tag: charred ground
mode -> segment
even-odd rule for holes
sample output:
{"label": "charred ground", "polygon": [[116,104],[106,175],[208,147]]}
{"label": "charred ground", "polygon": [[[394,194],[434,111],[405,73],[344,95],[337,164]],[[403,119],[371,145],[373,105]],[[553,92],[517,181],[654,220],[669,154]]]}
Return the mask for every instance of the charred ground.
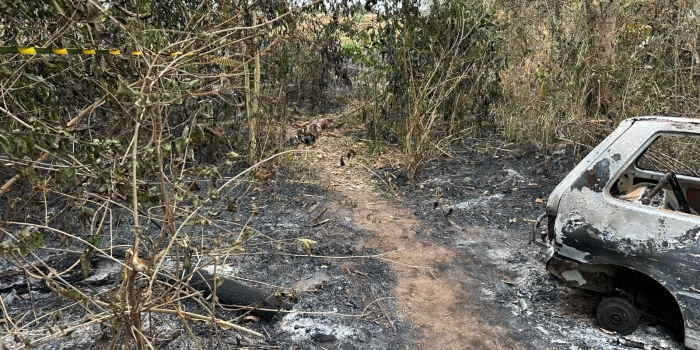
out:
{"label": "charred ground", "polygon": [[[270,291],[294,289],[299,299],[290,313],[281,313],[271,320],[241,319],[236,312],[220,308],[218,317],[240,323],[265,335],[263,339],[216,328],[206,323],[193,323],[190,331],[177,326],[172,317],[149,315],[146,328],[160,335],[157,344],[167,349],[196,347],[193,334],[201,346],[217,348],[346,349],[569,349],[681,348],[679,336],[655,318],[645,317],[638,331],[625,338],[600,330],[593,313],[601,295],[560,286],[544,267],[544,252],[527,242],[535,218],[544,211],[547,195],[571,168],[578,157],[565,145],[548,156],[533,150],[520,150],[493,139],[466,140],[467,147],[430,162],[417,182],[403,182],[397,164],[399,153],[393,145],[378,146],[359,140],[344,129],[338,129],[321,137],[308,153],[292,155],[278,164],[276,173],[263,185],[249,177],[212,203],[210,208],[223,208],[233,199],[237,208],[234,213],[222,211],[215,226],[190,230],[193,239],[212,251],[231,245],[250,212],[256,212],[249,226],[257,232],[245,245],[246,252],[226,255],[221,272],[234,275],[253,285]],[[86,312],[71,302],[45,292],[37,291],[11,298],[11,293],[2,294],[10,315],[21,323],[67,306],[60,316],[52,321],[55,327],[84,317]],[[96,323],[40,347],[46,349],[99,347],[104,330]],[[338,159],[349,148],[358,154],[342,168]],[[124,219],[115,240],[129,236],[129,221]],[[298,238],[314,240],[308,257]],[[197,312],[199,305],[185,302],[185,308]],[[18,347],[21,340],[5,338],[9,345]],[[66,246],[48,239],[48,245],[59,249]],[[3,287],[22,277],[4,278]]]}

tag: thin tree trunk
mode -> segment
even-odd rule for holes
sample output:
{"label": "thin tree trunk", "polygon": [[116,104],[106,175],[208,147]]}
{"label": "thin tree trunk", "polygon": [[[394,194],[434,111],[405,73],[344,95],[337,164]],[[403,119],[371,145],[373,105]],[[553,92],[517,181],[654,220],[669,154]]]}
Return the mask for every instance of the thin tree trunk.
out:
{"label": "thin tree trunk", "polygon": [[[252,50],[254,54],[253,88],[251,93],[249,71],[247,63],[245,66],[246,73],[245,77],[246,83],[246,111],[248,124],[249,138],[249,149],[248,160],[250,165],[256,164],[259,159],[257,155],[258,149],[258,140],[257,136],[258,132],[258,125],[260,82],[260,60],[257,39],[252,40],[254,44]],[[252,12],[252,16],[253,26],[257,25],[258,21],[256,12]]]}
{"label": "thin tree trunk", "polygon": [[589,58],[589,71],[585,94],[585,106],[589,117],[604,117],[611,118],[610,112],[613,96],[608,71],[609,67],[614,63],[615,55],[615,41],[617,5],[617,0],[585,0],[585,6],[590,34],[591,54]]}

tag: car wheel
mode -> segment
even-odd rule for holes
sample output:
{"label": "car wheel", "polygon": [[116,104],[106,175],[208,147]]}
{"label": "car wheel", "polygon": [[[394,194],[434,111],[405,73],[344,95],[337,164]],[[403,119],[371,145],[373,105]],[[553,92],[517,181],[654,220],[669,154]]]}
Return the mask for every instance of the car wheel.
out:
{"label": "car wheel", "polygon": [[598,305],[597,310],[597,318],[601,326],[609,330],[615,331],[621,335],[629,335],[635,331],[639,323],[639,312],[637,309],[631,302],[624,298],[617,296],[603,298]]}

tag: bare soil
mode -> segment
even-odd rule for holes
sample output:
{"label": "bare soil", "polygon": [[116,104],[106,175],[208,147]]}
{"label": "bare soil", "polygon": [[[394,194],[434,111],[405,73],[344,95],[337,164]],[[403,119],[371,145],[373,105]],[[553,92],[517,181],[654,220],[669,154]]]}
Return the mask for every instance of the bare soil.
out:
{"label": "bare soil", "polygon": [[[652,349],[681,349],[681,337],[655,318],[645,317],[638,331],[626,338],[601,330],[593,316],[600,295],[559,285],[544,267],[544,252],[527,242],[533,220],[544,211],[547,195],[573,166],[577,156],[565,145],[548,156],[533,150],[522,150],[495,139],[468,139],[449,153],[429,163],[418,182],[407,183],[400,174],[400,154],[395,146],[362,141],[362,130],[340,129],[325,133],[307,153],[287,157],[261,192],[250,190],[256,182],[246,178],[211,207],[224,207],[231,198],[238,202],[238,213],[224,213],[214,226],[191,231],[192,238],[215,250],[232,242],[252,209],[257,212],[250,225],[260,233],[248,241],[245,253],[233,254],[223,260],[222,271],[273,293],[279,287],[298,290],[299,301],[289,313],[282,313],[271,320],[246,322],[233,311],[221,310],[218,316],[238,323],[266,335],[263,339],[193,322],[191,332],[178,325],[176,317],[148,315],[148,332],[159,335],[162,349],[196,348],[249,349],[623,349],[642,345]],[[85,312],[70,302],[48,293],[37,291],[19,298],[9,299],[8,313],[20,324],[65,307],[58,324],[81,319]],[[95,324],[73,331],[71,335],[38,347],[44,349],[94,349],[103,330]],[[128,219],[122,219],[123,230],[103,239],[104,243],[128,242]],[[303,253],[298,238],[314,239],[310,257]],[[350,148],[358,155],[340,167],[340,156]],[[8,335],[1,339],[14,349],[22,344]],[[13,282],[5,278],[0,287]],[[198,306],[186,304],[194,313]]]}

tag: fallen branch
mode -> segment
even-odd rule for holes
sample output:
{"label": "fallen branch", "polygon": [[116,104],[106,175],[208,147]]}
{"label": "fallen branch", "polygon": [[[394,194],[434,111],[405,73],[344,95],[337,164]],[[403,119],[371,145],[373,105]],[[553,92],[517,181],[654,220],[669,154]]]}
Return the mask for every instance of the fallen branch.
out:
{"label": "fallen branch", "polygon": [[[1,187],[0,188],[0,195],[1,195],[8,191],[10,187],[12,187],[17,181],[23,177],[23,173],[18,173],[9,180]],[[50,155],[50,153],[44,153],[35,161],[38,162],[42,162],[46,160]]]}
{"label": "fallen branch", "polygon": [[34,128],[7,110],[1,107],[0,108],[0,112],[2,112],[9,116],[9,117],[13,119],[25,127],[31,130],[32,131],[34,131]]}
{"label": "fallen branch", "polygon": [[363,164],[362,164],[358,162],[359,165],[380,179],[392,193],[399,202],[404,202],[403,199],[398,196],[398,195],[386,180],[373,171]]}
{"label": "fallen branch", "polygon": [[[395,334],[397,331],[397,329],[395,325],[389,316],[384,307],[382,304],[378,302],[377,304],[379,308],[380,311],[389,323],[391,327]],[[378,300],[375,289],[374,288],[370,286],[370,293],[372,297],[376,300]]]}
{"label": "fallen branch", "polygon": [[387,252],[371,255],[364,255],[342,256],[331,256],[311,255],[301,254],[279,253],[246,253],[246,255],[272,255],[281,256],[296,257],[313,258],[336,259],[366,259],[377,258],[381,257],[385,255],[392,254],[403,250],[406,248],[401,248]]}
{"label": "fallen branch", "polygon": [[[192,319],[200,320],[205,321],[212,321],[212,317],[192,313],[180,310],[165,309],[157,308],[152,308],[143,311],[152,312],[166,314],[179,315],[183,315]],[[245,332],[259,337],[263,337],[263,334],[254,331],[217,318],[215,318],[214,321],[221,326],[228,327],[234,329],[238,331]]]}

